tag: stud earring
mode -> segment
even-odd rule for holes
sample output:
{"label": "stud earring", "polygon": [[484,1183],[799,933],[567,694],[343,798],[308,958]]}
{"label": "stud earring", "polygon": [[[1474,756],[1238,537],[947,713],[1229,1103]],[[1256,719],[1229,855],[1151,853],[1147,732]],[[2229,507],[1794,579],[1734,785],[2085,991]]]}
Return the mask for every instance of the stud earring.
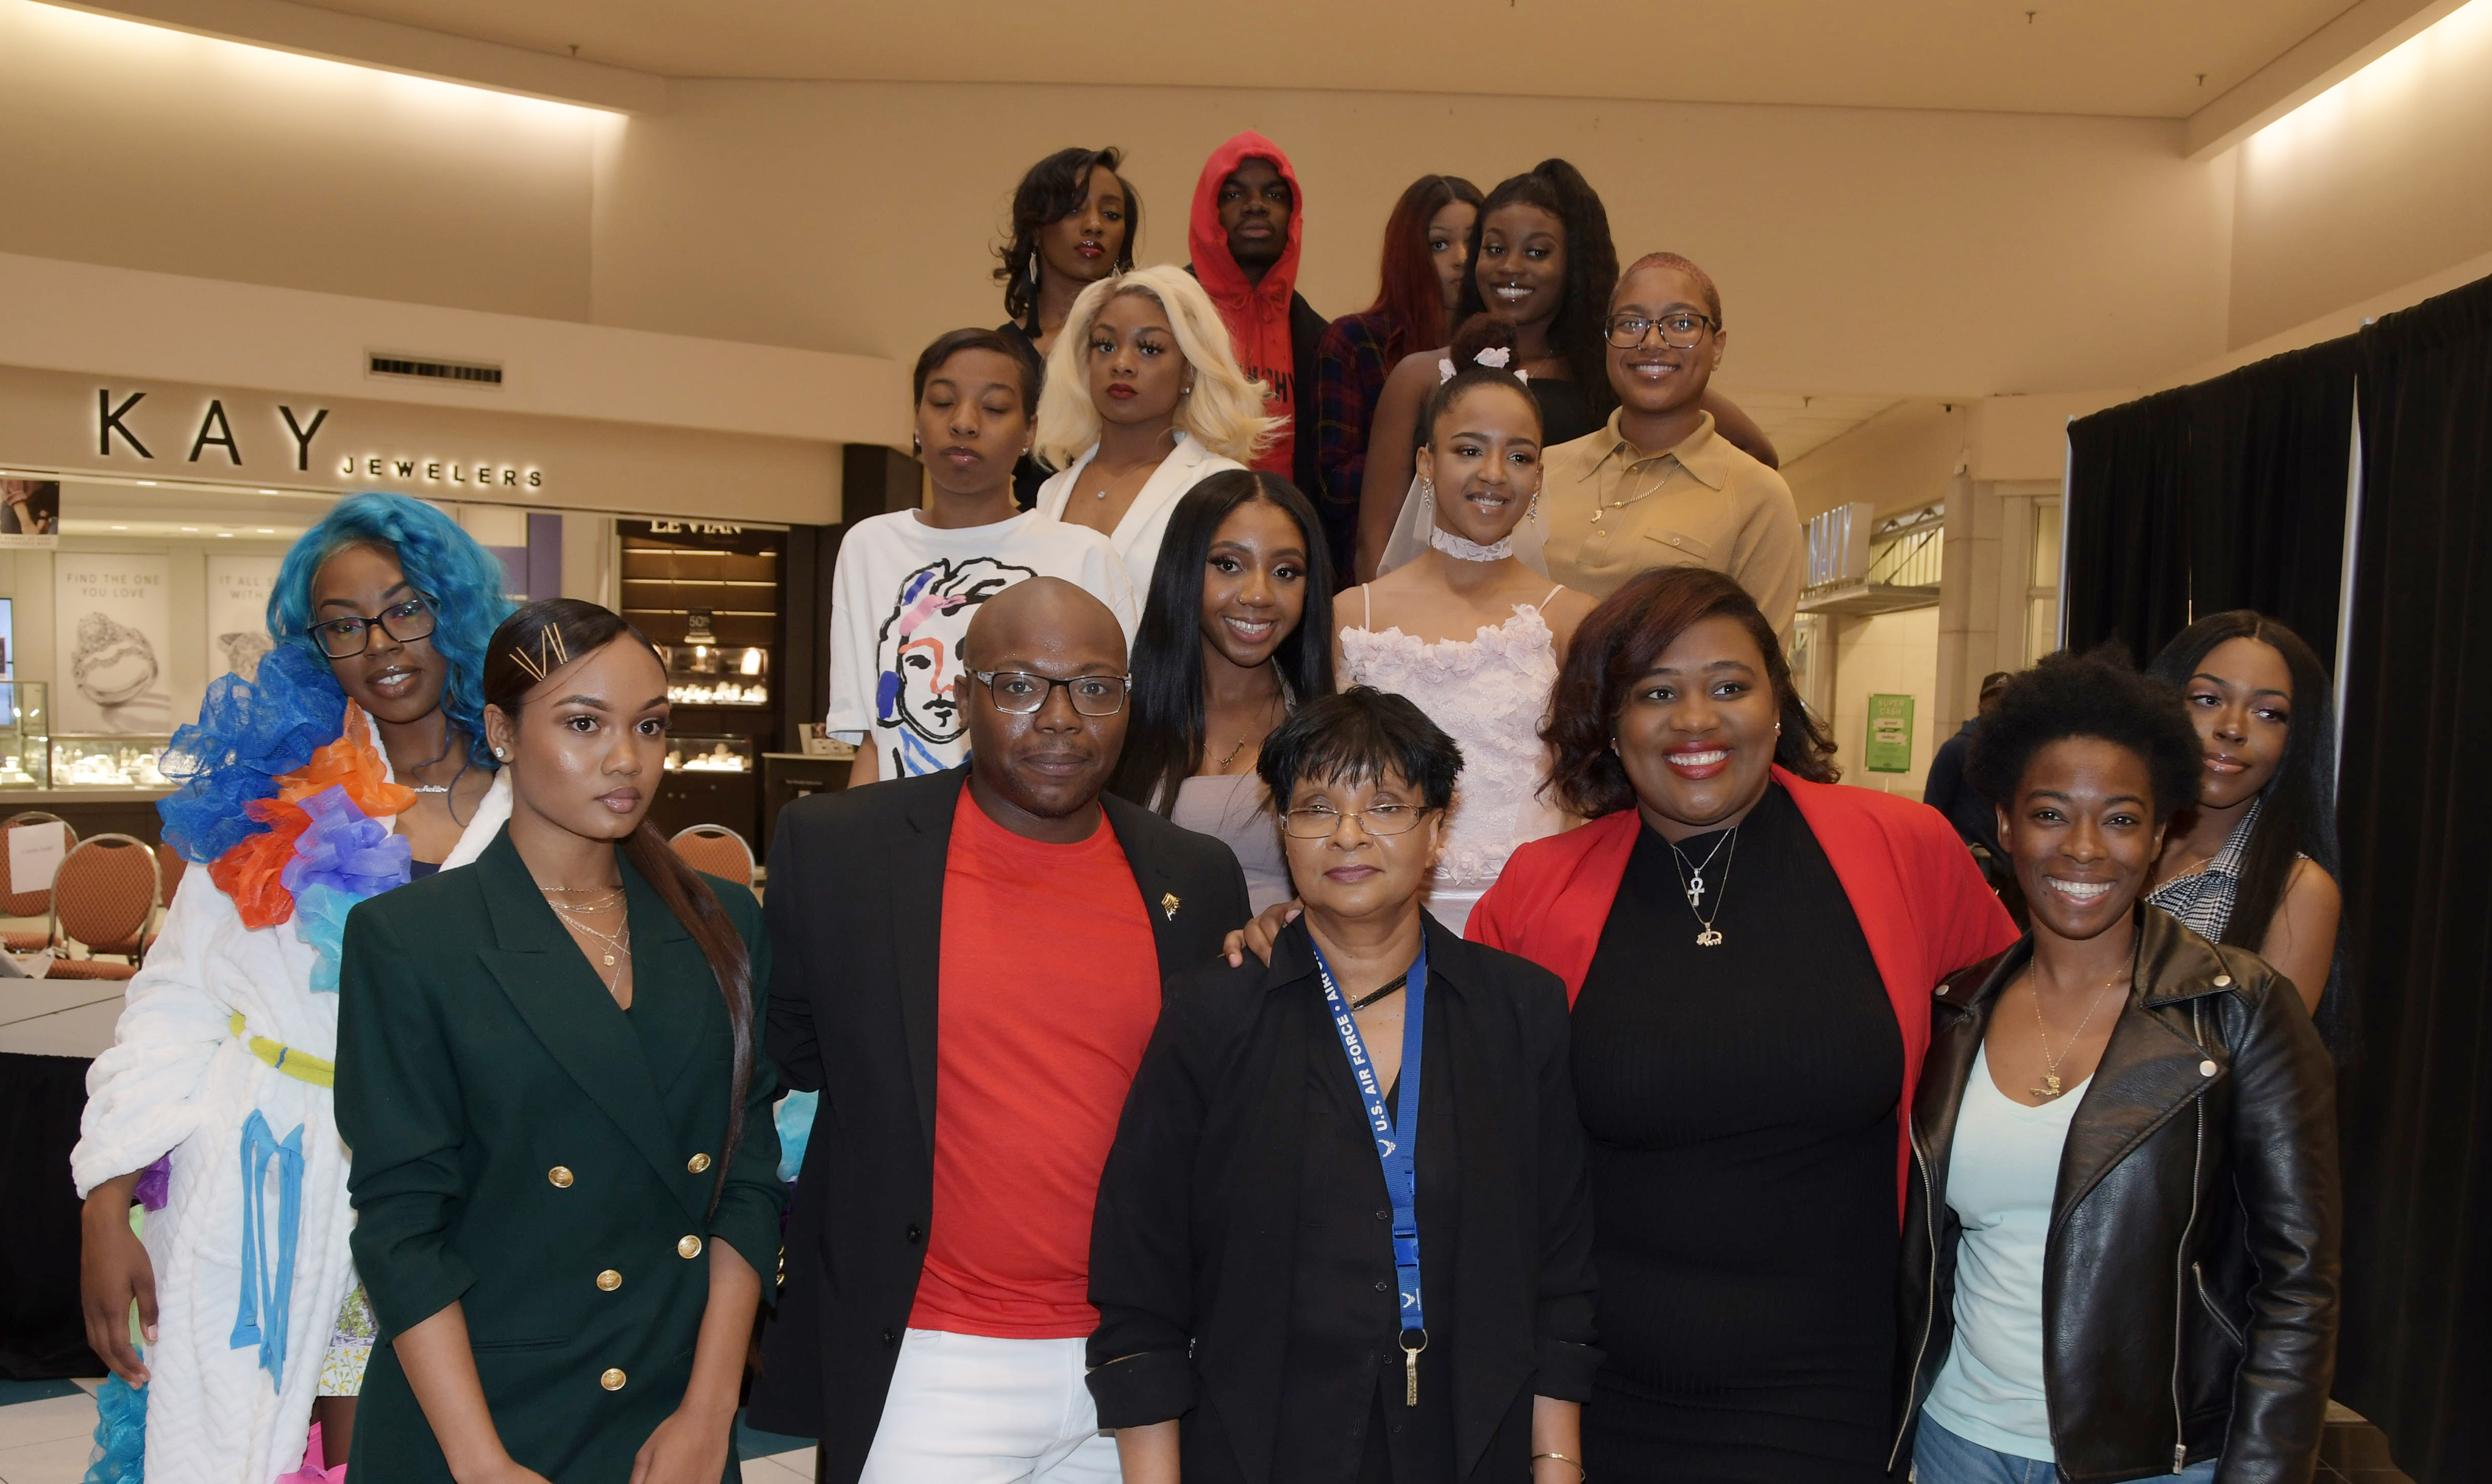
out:
{"label": "stud earring", "polygon": [[922,437],[912,434],[912,457],[922,457]]}
{"label": "stud earring", "polygon": [[496,747],[492,749],[493,756],[498,759],[503,758],[507,756],[504,748]]}

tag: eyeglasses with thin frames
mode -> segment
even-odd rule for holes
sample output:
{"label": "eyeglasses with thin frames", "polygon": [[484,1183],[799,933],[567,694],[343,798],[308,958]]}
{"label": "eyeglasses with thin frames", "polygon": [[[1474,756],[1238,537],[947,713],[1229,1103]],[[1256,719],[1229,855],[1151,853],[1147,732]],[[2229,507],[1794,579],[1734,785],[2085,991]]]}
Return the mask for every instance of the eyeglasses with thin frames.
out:
{"label": "eyeglasses with thin frames", "polygon": [[1342,820],[1356,817],[1363,832],[1376,837],[1393,837],[1412,831],[1427,811],[1427,807],[1398,803],[1373,804],[1362,810],[1341,811],[1323,803],[1286,810],[1282,817],[1284,830],[1290,837],[1305,840],[1327,839],[1337,834]]}
{"label": "eyeglasses with thin frames", "polygon": [[1123,709],[1131,684],[1129,675],[1085,675],[1058,679],[1026,672],[1009,671],[972,671],[967,672],[988,689],[998,711],[1014,715],[1032,715],[1043,709],[1056,688],[1063,687],[1077,714],[1093,718],[1114,715]]}
{"label": "eyeglasses with thin frames", "polygon": [[1663,343],[1670,348],[1691,349],[1700,344],[1706,331],[1720,329],[1719,320],[1687,309],[1667,312],[1655,319],[1632,313],[1614,314],[1607,323],[1607,342],[1615,348],[1629,349],[1641,344],[1651,331],[1660,329]]}
{"label": "eyeglasses with thin frames", "polygon": [[311,634],[330,659],[350,658],[364,653],[369,645],[371,628],[377,624],[389,638],[402,644],[430,637],[437,629],[437,614],[430,599],[415,597],[390,607],[376,617],[347,616],[322,621],[312,626]]}

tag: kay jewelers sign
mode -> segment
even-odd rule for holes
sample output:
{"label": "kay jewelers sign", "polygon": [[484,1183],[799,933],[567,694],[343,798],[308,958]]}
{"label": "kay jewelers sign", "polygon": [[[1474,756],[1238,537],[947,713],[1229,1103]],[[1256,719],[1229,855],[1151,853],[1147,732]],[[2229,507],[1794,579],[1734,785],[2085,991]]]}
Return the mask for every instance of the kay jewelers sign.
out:
{"label": "kay jewelers sign", "polygon": [[1913,755],[1914,697],[1908,695],[1872,695],[1868,697],[1867,729],[1864,766],[1870,772],[1910,773]]}

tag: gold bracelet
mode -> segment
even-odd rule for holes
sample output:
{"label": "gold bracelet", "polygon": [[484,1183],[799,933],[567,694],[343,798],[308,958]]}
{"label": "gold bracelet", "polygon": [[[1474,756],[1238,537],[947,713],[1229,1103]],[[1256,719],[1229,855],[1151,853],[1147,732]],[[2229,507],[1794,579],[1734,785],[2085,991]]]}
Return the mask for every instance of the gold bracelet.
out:
{"label": "gold bracelet", "polygon": [[1562,1453],[1552,1451],[1533,1455],[1531,1461],[1535,1463],[1541,1459],[1554,1459],[1573,1466],[1578,1471],[1579,1477],[1586,1476],[1584,1467],[1581,1461]]}

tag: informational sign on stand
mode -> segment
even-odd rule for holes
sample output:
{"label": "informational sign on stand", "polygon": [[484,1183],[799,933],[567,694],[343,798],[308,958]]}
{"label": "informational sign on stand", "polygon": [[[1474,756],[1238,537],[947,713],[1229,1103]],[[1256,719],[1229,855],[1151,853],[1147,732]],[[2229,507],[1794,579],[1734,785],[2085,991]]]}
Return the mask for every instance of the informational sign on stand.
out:
{"label": "informational sign on stand", "polygon": [[19,894],[49,889],[68,849],[68,825],[53,819],[13,826],[6,830],[11,892]]}
{"label": "informational sign on stand", "polygon": [[1868,699],[1865,769],[1870,772],[1910,773],[1913,756],[1914,697],[1909,695],[1871,695]]}

